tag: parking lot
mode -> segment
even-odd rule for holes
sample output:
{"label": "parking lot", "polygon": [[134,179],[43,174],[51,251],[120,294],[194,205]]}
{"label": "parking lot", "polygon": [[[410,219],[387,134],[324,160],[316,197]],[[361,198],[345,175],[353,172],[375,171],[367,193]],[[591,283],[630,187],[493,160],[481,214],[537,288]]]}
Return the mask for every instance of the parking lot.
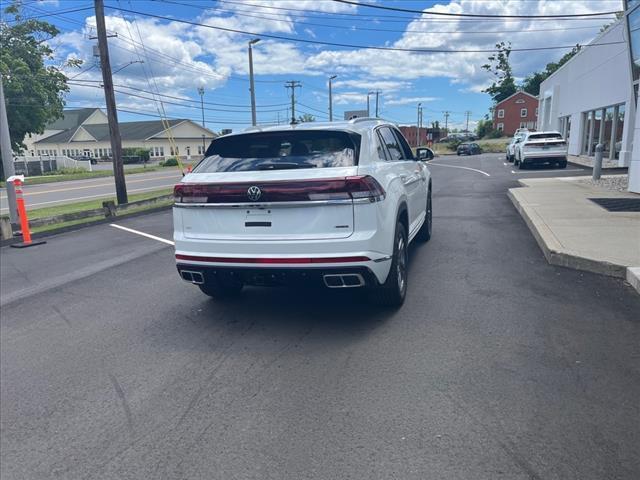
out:
{"label": "parking lot", "polygon": [[401,310],[386,310],[370,305],[360,292],[247,288],[239,299],[215,302],[178,278],[173,257],[170,211],[118,221],[128,231],[105,224],[50,237],[47,244],[24,251],[2,247],[1,404],[2,478],[227,478],[342,478],[607,479],[634,478],[640,470],[640,296],[621,280],[549,265],[506,194],[519,177],[586,175],[584,168],[516,170],[497,153],[468,157],[437,157],[433,162],[434,236],[429,243],[411,248],[408,297]]}

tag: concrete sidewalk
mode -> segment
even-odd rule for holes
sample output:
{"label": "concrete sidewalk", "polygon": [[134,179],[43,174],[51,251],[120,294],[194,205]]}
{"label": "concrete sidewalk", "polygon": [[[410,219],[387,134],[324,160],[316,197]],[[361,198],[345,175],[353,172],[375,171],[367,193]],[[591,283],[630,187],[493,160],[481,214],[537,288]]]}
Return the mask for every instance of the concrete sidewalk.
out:
{"label": "concrete sidewalk", "polygon": [[562,266],[618,277],[626,278],[640,293],[640,212],[610,212],[593,202],[588,198],[640,198],[637,194],[607,190],[590,184],[581,177],[520,179],[519,183],[526,188],[511,188],[508,195],[532,232],[549,263]]}
{"label": "concrete sidewalk", "polygon": [[[593,156],[579,155],[581,156],[572,155],[568,155],[567,159],[569,163],[574,165],[592,168],[594,167],[595,159]],[[618,159],[603,158],[602,167],[604,169],[608,169],[619,168],[622,170],[629,168],[627,167],[620,167]]]}

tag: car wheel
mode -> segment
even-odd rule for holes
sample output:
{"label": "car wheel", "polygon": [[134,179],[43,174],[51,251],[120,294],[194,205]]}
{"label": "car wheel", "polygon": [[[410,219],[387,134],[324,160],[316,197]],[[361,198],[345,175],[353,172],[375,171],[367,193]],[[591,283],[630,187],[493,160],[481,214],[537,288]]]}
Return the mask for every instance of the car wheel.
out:
{"label": "car wheel", "polygon": [[430,240],[432,233],[432,201],[431,188],[429,188],[427,196],[427,202],[425,214],[425,221],[416,235],[416,239],[422,242],[426,242]]}
{"label": "car wheel", "polygon": [[524,160],[520,159],[520,161],[518,163],[518,167],[520,170],[524,170],[526,168],[526,164]]}
{"label": "car wheel", "polygon": [[399,220],[396,225],[394,240],[394,248],[392,261],[390,270],[385,283],[371,292],[373,300],[378,304],[387,306],[398,307],[402,305],[406,297],[407,283],[408,243],[408,239],[405,227]]}
{"label": "car wheel", "polygon": [[205,294],[213,298],[222,299],[237,296],[241,291],[243,287],[243,284],[239,282],[219,282],[209,282],[204,284],[198,285],[201,291]]}

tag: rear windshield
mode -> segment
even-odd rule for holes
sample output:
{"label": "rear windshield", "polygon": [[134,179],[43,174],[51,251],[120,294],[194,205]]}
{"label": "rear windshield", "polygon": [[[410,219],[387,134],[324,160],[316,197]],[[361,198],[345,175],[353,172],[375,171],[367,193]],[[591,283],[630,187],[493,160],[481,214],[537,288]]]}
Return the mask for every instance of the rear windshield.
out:
{"label": "rear windshield", "polygon": [[292,131],[261,132],[221,137],[214,140],[206,151],[206,157],[193,171],[199,173],[310,168],[344,167],[357,165],[361,138],[357,133],[339,131],[296,130]]}
{"label": "rear windshield", "polygon": [[553,139],[562,139],[562,138],[561,134],[557,133],[540,133],[538,134],[533,134],[529,135],[528,140]]}

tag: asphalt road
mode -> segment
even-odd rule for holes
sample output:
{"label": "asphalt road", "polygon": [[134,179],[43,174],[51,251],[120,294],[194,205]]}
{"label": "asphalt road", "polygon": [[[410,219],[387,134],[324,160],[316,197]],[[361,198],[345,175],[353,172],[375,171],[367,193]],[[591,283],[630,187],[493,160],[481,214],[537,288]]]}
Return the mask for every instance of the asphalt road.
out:
{"label": "asphalt road", "polygon": [[[26,186],[23,189],[27,208],[42,208],[66,203],[79,202],[112,196],[115,196],[115,188],[114,177],[99,178]],[[165,188],[170,188],[178,182],[182,175],[176,168],[168,168],[164,170],[138,174],[126,175],[127,189],[129,194],[140,193]],[[0,191],[0,213],[6,214],[8,210],[6,191],[3,187]]]}
{"label": "asphalt road", "polygon": [[[105,225],[48,238],[48,243],[29,250],[1,249],[0,397],[0,474],[3,479],[165,479],[638,479],[640,467],[640,296],[620,280],[548,265],[533,238],[505,194],[519,175],[559,175],[542,171],[513,174],[495,154],[478,157],[437,159],[434,166],[434,236],[428,244],[412,248],[408,298],[400,311],[382,310],[368,304],[362,295],[346,292],[250,288],[237,300],[218,303],[178,279],[170,245]],[[171,239],[171,218],[168,212],[123,220],[118,224],[166,239]]]}

